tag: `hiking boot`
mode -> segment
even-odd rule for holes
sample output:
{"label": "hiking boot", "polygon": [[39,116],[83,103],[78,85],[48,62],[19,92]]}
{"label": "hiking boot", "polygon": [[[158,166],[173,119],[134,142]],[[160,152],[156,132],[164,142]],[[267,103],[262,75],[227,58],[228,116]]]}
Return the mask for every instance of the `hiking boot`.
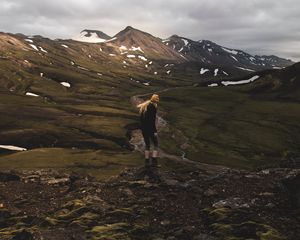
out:
{"label": "hiking boot", "polygon": [[149,168],[150,166],[150,160],[149,159],[145,159],[145,163],[144,166],[145,168]]}
{"label": "hiking boot", "polygon": [[151,167],[158,168],[159,167],[157,158],[152,158],[152,160]]}

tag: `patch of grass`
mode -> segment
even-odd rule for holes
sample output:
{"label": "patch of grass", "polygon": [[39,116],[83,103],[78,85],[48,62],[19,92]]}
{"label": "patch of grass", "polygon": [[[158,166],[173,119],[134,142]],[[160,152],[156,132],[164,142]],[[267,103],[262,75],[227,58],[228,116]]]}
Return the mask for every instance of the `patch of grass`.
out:
{"label": "patch of grass", "polygon": [[127,167],[139,166],[143,164],[142,156],[138,153],[134,152],[112,152],[97,150],[99,151],[91,150],[70,149],[58,148],[41,148],[2,156],[0,162],[0,169],[4,170],[7,169],[25,170],[34,169],[49,168],[64,169],[69,172],[74,171],[81,173],[88,174],[100,180],[105,179],[113,175],[115,175]]}

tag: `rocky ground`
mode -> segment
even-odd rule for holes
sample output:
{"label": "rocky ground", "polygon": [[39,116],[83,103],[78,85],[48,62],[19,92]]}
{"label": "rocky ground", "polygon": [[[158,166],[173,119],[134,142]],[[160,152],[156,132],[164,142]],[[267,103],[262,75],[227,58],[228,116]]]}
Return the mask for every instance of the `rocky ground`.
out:
{"label": "rocky ground", "polygon": [[299,215],[300,197],[300,170],[284,169],[270,169],[257,172],[250,172],[226,169],[214,173],[195,168],[187,167],[175,172],[163,170],[127,169],[119,175],[101,182],[90,177],[73,174],[66,174],[50,170],[11,172],[0,172],[0,239],[77,239],[96,239],[111,240],[118,239],[122,240],[131,239],[167,240],[184,239],[190,240],[229,239],[258,239],[262,240],[293,239],[300,239],[300,219]]}

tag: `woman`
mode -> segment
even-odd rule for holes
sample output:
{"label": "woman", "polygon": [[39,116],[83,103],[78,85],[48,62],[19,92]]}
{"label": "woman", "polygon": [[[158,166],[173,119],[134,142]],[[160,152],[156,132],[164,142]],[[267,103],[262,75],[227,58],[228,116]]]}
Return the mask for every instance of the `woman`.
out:
{"label": "woman", "polygon": [[[158,160],[157,162],[158,154],[158,142],[156,124],[156,120],[157,106],[159,102],[159,97],[157,94],[153,94],[149,101],[148,100],[138,105],[137,107],[140,108],[139,113],[140,111],[140,116],[141,128],[145,144],[146,145],[145,150],[145,167],[150,167],[148,166],[157,167],[158,165]],[[152,161],[150,165],[150,142],[152,141],[154,148],[152,155]]]}

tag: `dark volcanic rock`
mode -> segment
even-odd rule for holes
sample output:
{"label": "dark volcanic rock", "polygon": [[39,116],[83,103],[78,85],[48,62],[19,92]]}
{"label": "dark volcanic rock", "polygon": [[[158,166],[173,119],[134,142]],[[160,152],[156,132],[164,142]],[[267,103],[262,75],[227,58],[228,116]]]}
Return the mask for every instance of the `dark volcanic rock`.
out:
{"label": "dark volcanic rock", "polygon": [[19,181],[20,179],[20,178],[17,174],[10,172],[0,172],[0,182],[16,181]]}
{"label": "dark volcanic rock", "polygon": [[25,230],[22,231],[17,233],[12,239],[13,240],[32,240],[34,239],[31,233]]}
{"label": "dark volcanic rock", "polygon": [[283,185],[285,188],[288,194],[292,208],[299,208],[300,206],[300,173],[298,173],[298,174],[290,176],[286,178],[282,181]]}
{"label": "dark volcanic rock", "polygon": [[[88,239],[108,239],[113,240],[120,239],[147,240],[160,239],[205,240],[232,239],[255,239],[259,240],[274,239],[298,240],[300,235],[298,222],[294,209],[287,208],[292,200],[295,208],[299,203],[299,171],[288,169],[270,169],[259,172],[231,171],[207,173],[199,168],[200,174],[188,174],[179,170],[171,171],[152,169],[154,178],[160,178],[159,182],[154,180],[142,169],[128,169],[119,175],[102,182],[98,182],[91,178],[82,176],[74,176],[49,170],[27,171],[16,174],[23,181],[9,181],[0,183],[0,239],[6,240],[17,239],[71,239],[75,240]],[[65,178],[71,180],[59,182]]]}

